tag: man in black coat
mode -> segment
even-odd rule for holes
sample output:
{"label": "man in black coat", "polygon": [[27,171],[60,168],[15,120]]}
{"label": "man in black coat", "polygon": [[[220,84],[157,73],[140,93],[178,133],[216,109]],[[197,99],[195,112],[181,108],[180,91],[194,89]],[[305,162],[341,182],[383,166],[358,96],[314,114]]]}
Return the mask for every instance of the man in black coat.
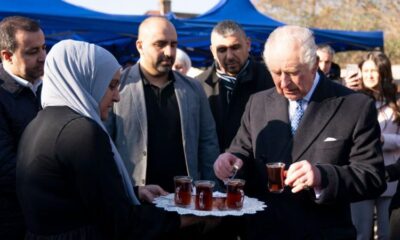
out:
{"label": "man in black coat", "polygon": [[[380,138],[380,131],[375,104],[368,96],[354,92],[332,81],[317,73],[318,66],[314,38],[312,32],[308,29],[296,26],[284,26],[273,31],[265,44],[264,59],[270,70],[276,88],[254,94],[249,100],[245,110],[240,128],[227,153],[221,154],[214,164],[214,169],[218,178],[225,179],[232,175],[233,165],[241,167],[237,175],[246,179],[246,194],[264,200],[268,207],[263,211],[248,217],[248,239],[356,239],[356,232],[351,220],[350,203],[379,196],[385,189],[384,168]],[[265,163],[282,162],[286,164],[287,173],[282,175],[287,186],[282,193],[270,193],[267,186],[268,175]]]}
{"label": "man in black coat", "polygon": [[211,51],[215,60],[214,65],[195,78],[200,80],[208,98],[212,113],[216,122],[216,126],[220,149],[222,153],[228,148],[240,125],[240,120],[244,111],[247,102],[251,94],[270,88],[274,86],[269,72],[266,68],[264,64],[257,62],[249,57],[249,53],[251,45],[250,39],[246,35],[243,29],[237,23],[227,20],[217,24],[212,31],[211,36]]}
{"label": "man in black coat", "polygon": [[15,174],[16,162],[16,154],[19,141],[22,133],[27,125],[36,115],[40,107],[40,102],[39,98],[41,86],[41,76],[43,75],[44,63],[46,55],[45,37],[38,23],[36,21],[23,17],[16,16],[4,18],[0,23],[0,53],[2,64],[0,64],[0,239],[5,239],[9,240],[18,239],[23,239],[25,235],[25,226],[24,221],[16,195],[16,178]]}

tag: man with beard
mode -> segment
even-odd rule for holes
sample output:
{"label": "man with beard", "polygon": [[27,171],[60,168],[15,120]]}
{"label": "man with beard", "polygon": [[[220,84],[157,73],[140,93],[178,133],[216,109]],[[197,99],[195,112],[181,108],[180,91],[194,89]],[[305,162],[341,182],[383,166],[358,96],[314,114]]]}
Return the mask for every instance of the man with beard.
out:
{"label": "man with beard", "polygon": [[2,63],[0,65],[0,239],[24,239],[25,233],[25,228],[24,219],[16,195],[16,175],[15,177],[17,147],[22,133],[27,125],[36,115],[40,107],[40,102],[41,76],[43,75],[44,63],[46,55],[45,37],[38,23],[28,18],[17,16],[4,18],[0,23],[0,54]]}
{"label": "man with beard", "polygon": [[177,35],[174,25],[163,17],[149,17],[140,24],[136,46],[140,55],[140,61],[135,65],[124,70],[121,77],[120,96],[120,103],[115,103],[108,127],[117,147],[126,166],[131,175],[134,186],[142,186],[150,184],[160,185],[163,189],[169,192],[174,192],[173,176],[184,175],[192,176],[193,180],[202,179],[215,179],[212,166],[219,153],[214,121],[209,108],[205,94],[199,82],[188,78],[178,72],[172,70],[175,58],[177,46]]}
{"label": "man with beard", "polygon": [[240,125],[240,121],[247,102],[251,94],[270,88],[274,86],[272,80],[271,76],[265,65],[256,61],[249,56],[251,42],[240,25],[230,20],[226,20],[217,24],[212,31],[211,36],[211,44],[210,48],[215,60],[214,65],[195,78],[200,80],[208,98],[212,113],[216,122],[216,127],[219,140],[220,151],[223,152],[228,148]]}

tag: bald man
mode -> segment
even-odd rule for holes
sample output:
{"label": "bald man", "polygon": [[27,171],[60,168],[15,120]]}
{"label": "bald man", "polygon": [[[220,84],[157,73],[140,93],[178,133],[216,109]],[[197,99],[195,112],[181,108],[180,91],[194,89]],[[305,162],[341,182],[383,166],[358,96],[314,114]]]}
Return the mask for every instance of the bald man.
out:
{"label": "bald man", "polygon": [[175,58],[177,45],[177,34],[174,26],[166,19],[162,17],[150,17],[143,21],[139,27],[139,33],[136,46],[140,55],[140,61],[135,65],[124,70],[121,77],[120,102],[113,106],[114,118],[109,126],[117,147],[130,173],[135,186],[142,186],[150,184],[160,185],[163,189],[169,192],[174,192],[173,176],[186,175],[191,176],[193,180],[204,179],[215,179],[212,167],[214,161],[217,157],[219,150],[214,121],[209,108],[206,96],[199,82],[172,70]]}

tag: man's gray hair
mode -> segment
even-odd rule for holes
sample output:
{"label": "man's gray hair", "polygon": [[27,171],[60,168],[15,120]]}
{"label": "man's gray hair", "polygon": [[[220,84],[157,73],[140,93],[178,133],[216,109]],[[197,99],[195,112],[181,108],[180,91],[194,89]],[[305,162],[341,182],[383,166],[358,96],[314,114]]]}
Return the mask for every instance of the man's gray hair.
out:
{"label": "man's gray hair", "polygon": [[310,69],[315,66],[316,60],[316,53],[317,47],[315,43],[313,32],[309,29],[304,27],[289,25],[279,27],[272,32],[269,36],[266,42],[263,54],[264,60],[268,67],[270,67],[273,55],[272,53],[276,53],[275,49],[281,44],[289,44],[287,43],[298,44],[300,47],[300,63],[308,65]]}
{"label": "man's gray hair", "polygon": [[219,22],[214,28],[213,27],[212,34],[218,34],[222,36],[229,36],[234,34],[237,33],[243,34],[243,36],[246,36],[245,32],[241,26],[237,23],[231,20],[226,20]]}
{"label": "man's gray hair", "polygon": [[330,56],[334,56],[335,52],[333,48],[330,45],[326,44],[319,44],[317,47],[317,52],[319,51],[328,53]]}
{"label": "man's gray hair", "polygon": [[187,53],[184,51],[178,48],[177,47],[176,53],[175,62],[180,61],[184,63],[188,69],[190,69],[192,65],[191,60]]}

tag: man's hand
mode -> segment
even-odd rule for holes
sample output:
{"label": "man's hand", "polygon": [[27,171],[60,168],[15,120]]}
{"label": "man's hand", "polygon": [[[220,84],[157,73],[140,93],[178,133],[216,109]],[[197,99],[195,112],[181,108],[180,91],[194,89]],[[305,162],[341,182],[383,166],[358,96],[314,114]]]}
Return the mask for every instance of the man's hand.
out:
{"label": "man's hand", "polygon": [[295,193],[300,191],[304,189],[308,189],[310,187],[319,189],[321,184],[321,175],[319,169],[306,160],[301,160],[303,161],[296,162],[290,165],[289,169],[288,169],[286,177],[285,184],[292,187],[292,192]]}
{"label": "man's hand", "polygon": [[228,179],[234,172],[235,168],[239,169],[243,166],[243,161],[232,154],[230,153],[223,153],[218,157],[214,164],[214,171],[217,177],[223,181]]}
{"label": "man's hand", "polygon": [[168,193],[159,186],[157,185],[146,185],[144,186],[140,186],[138,187],[139,199],[147,202],[152,203],[154,199],[155,198],[162,195],[167,195]]}

